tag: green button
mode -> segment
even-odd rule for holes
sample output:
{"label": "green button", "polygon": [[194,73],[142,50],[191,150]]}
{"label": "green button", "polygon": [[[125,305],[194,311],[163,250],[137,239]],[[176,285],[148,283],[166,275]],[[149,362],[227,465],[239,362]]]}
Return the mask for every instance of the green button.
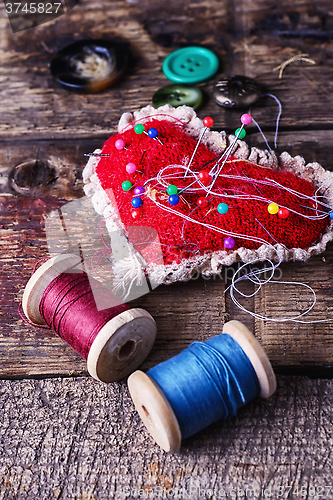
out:
{"label": "green button", "polygon": [[165,104],[169,104],[176,107],[183,105],[187,105],[193,107],[193,109],[197,109],[202,103],[203,99],[203,94],[200,88],[183,85],[181,84],[171,84],[161,88],[155,92],[152,99],[154,107],[158,108],[159,107]]}
{"label": "green button", "polygon": [[196,46],[179,49],[173,52],[164,60],[162,68],[165,75],[168,79],[174,82],[189,84],[194,84],[206,81],[213,77],[217,71],[219,66],[219,61],[216,55],[211,51],[205,48]]}

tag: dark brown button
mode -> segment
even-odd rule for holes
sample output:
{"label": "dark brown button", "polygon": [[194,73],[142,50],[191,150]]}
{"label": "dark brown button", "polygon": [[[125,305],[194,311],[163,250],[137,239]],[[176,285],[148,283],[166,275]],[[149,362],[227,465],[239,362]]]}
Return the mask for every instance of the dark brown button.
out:
{"label": "dark brown button", "polygon": [[216,103],[224,107],[237,109],[247,107],[255,103],[260,98],[262,93],[260,85],[254,80],[245,76],[236,75],[224,78],[215,83],[213,91],[213,96]]}
{"label": "dark brown button", "polygon": [[65,88],[72,91],[84,93],[94,93],[105,89],[111,86],[119,79],[126,69],[128,57],[128,50],[125,44],[113,41],[105,40],[81,40],[70,45],[61,50],[51,62],[51,72],[56,81]]}
{"label": "dark brown button", "polygon": [[8,179],[9,186],[15,191],[21,194],[32,195],[35,190],[46,186],[55,181],[56,177],[55,171],[53,168],[39,160],[31,159],[32,160],[27,160],[14,167],[10,173]]}

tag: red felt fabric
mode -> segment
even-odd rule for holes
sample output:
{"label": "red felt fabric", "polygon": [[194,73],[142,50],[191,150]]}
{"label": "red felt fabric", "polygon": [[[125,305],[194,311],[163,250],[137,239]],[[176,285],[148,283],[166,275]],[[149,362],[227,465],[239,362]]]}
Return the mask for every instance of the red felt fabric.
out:
{"label": "red felt fabric", "polygon": [[[97,174],[104,190],[112,189],[115,197],[122,220],[126,227],[150,227],[158,233],[162,247],[164,263],[178,262],[195,254],[202,254],[224,249],[223,241],[230,232],[261,238],[273,244],[281,243],[290,249],[299,247],[305,249],[318,241],[328,223],[328,219],[312,221],[291,212],[286,220],[268,213],[267,203],[260,201],[223,198],[210,196],[207,203],[198,208],[197,199],[206,195],[203,190],[196,193],[183,192],[186,203],[182,201],[172,208],[185,214],[191,214],[192,218],[224,229],[227,234],[223,235],[198,224],[187,222],[176,214],[172,214],[160,209],[147,196],[143,196],[142,217],[135,221],[132,216],[133,208],[131,204],[133,189],[127,192],[123,191],[122,182],[129,179],[134,186],[143,185],[146,180],[152,178],[164,167],[171,164],[187,164],[198,141],[189,136],[181,125],[165,120],[152,119],[144,123],[146,132],[151,126],[156,128],[163,145],[145,134],[137,135],[131,126],[123,132],[109,138],[104,144],[102,153],[110,153],[110,157],[101,158],[97,167]],[[307,215],[315,215],[314,211],[299,205],[315,206],[311,201],[306,201],[281,189],[255,184],[251,182],[227,179],[219,176],[213,190],[222,193],[260,195],[274,202]],[[288,172],[271,170],[240,160],[230,159],[224,167],[222,174],[241,176],[250,179],[274,179],[285,186],[314,197],[315,189],[311,183]],[[197,172],[203,169],[210,170],[213,164],[203,167],[205,163],[216,158],[216,154],[201,143],[190,168]],[[170,207],[166,190],[154,181],[149,186],[157,191],[157,199],[166,206]],[[235,237],[235,247],[231,251],[241,247],[252,249],[258,248],[260,244],[241,237]],[[170,180],[170,184],[176,184],[179,190],[193,181],[189,179]],[[132,161],[142,173],[127,174],[125,166]],[[229,207],[227,214],[222,215],[217,212],[217,205],[223,202],[227,203]],[[115,147],[115,141],[120,138],[124,139],[127,148],[119,151]],[[174,173],[184,173],[181,169],[176,169]]]}

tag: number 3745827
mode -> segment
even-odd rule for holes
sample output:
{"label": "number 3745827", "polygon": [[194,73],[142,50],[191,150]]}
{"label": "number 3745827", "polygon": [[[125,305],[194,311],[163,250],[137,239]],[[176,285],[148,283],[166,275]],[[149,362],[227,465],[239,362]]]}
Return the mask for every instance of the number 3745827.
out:
{"label": "number 3745827", "polygon": [[57,14],[59,9],[62,5],[60,1],[60,3],[31,3],[33,2],[26,3],[22,3],[15,2],[11,3],[5,3],[7,15],[8,14]]}

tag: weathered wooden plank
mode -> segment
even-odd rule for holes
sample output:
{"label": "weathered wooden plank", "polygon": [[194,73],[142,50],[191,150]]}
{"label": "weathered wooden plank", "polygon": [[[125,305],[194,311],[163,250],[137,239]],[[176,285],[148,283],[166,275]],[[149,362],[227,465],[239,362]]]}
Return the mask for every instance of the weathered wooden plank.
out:
{"label": "weathered wooden plank", "polygon": [[1,420],[0,447],[0,496],[2,500],[42,498],[47,499],[117,500],[141,498],[149,498],[181,498],[194,500],[222,498],[282,498],[294,500],[302,498],[329,500],[332,496],[331,472],[332,460],[330,444],[333,438],[332,424],[333,382],[296,377],[279,377],[277,393],[267,401],[257,399],[239,411],[237,417],[217,423],[184,441],[179,452],[170,455],[161,451],[146,432],[131,402],[125,384],[102,384],[89,379],[64,379],[12,381],[2,381],[0,385],[0,416]]}
{"label": "weathered wooden plank", "polygon": [[[333,246],[330,245],[329,250],[322,255],[311,259],[306,264],[300,263],[281,266],[280,271],[281,280],[289,282],[289,285],[271,284],[264,287],[255,299],[255,311],[260,314],[278,319],[296,317],[300,315],[311,306],[313,299],[312,293],[306,288],[298,284],[292,285],[296,282],[311,286],[316,294],[317,303],[310,313],[298,319],[306,324],[293,322],[283,323],[256,320],[256,332],[266,349],[268,354],[278,366],[289,366],[291,359],[294,367],[308,368],[308,373],[315,372],[315,366],[332,366],[333,358],[333,289],[332,280]],[[330,318],[330,322],[318,322]]]}
{"label": "weathered wooden plank", "polygon": [[[46,137],[88,137],[106,133],[117,124],[119,115],[124,111],[136,109],[150,103],[153,91],[167,82],[161,70],[161,65],[169,50],[153,42],[146,29],[147,9],[134,8],[124,1],[110,2],[105,0],[97,5],[85,1],[82,8],[76,8],[61,19],[61,24],[51,22],[26,32],[22,32],[12,35],[4,13],[4,6],[0,7],[2,15],[2,38],[0,56],[3,63],[0,75],[0,93],[3,97],[0,111],[2,115],[1,134],[6,137],[33,136],[37,138]],[[88,96],[73,95],[55,85],[49,72],[48,65],[56,51],[76,38],[88,38],[107,38],[120,37],[130,43],[135,62],[129,69],[127,77],[109,91],[101,94]],[[225,16],[226,6],[222,9],[219,2],[215,0],[212,4],[207,4],[203,12],[200,6],[177,8],[175,23],[184,22],[184,16],[188,16],[188,31],[191,32],[191,22],[200,14],[200,32],[204,34],[202,42],[211,45],[214,41],[211,34],[217,22],[211,20],[210,7],[219,12],[218,19],[223,19],[223,27],[226,28],[227,22]],[[166,13],[174,9],[167,6]],[[16,62],[13,70],[13,56]]]}
{"label": "weathered wooden plank", "polygon": [[[219,75],[239,73],[254,77],[263,85],[265,90],[278,96],[283,105],[282,127],[295,127],[300,130],[309,127],[331,127],[332,103],[330,98],[332,87],[330,60],[332,49],[332,17],[329,0],[322,0],[313,7],[302,0],[297,0],[291,5],[285,1],[278,5],[272,0],[261,2],[208,0],[190,3],[140,2],[119,0],[111,4],[106,0],[93,5],[86,0],[60,19],[20,33],[12,34],[2,4],[0,6],[0,56],[2,63],[0,70],[0,112],[2,117],[0,131],[3,138],[35,138],[98,137],[114,129],[122,112],[137,109],[150,103],[154,90],[168,83],[161,70],[163,59],[174,49],[185,44],[201,44],[214,50],[221,60]],[[54,84],[48,69],[49,61],[59,48],[78,38],[121,37],[130,43],[135,61],[125,78],[110,90],[98,95],[74,95]],[[210,97],[199,115],[214,114],[217,127],[234,129],[239,124],[239,113],[227,111],[218,107]],[[256,105],[254,115],[263,127],[274,127],[277,108],[273,100],[265,98]],[[274,68],[290,57],[306,51],[316,62],[315,66],[302,62],[294,63],[286,69],[283,80],[279,80]],[[207,97],[211,95],[213,81],[202,85]]]}
{"label": "weathered wooden plank", "polygon": [[[270,283],[263,286],[256,296],[246,300],[235,293],[237,299],[248,311],[269,318],[265,321],[251,318],[245,313],[240,311],[231,301],[230,297],[227,298],[227,310],[231,316],[241,320],[253,331],[260,340],[275,367],[280,370],[287,367],[312,375],[318,374],[324,367],[332,367],[333,341],[333,305],[331,276],[332,278],[333,247],[331,244],[327,251],[320,256],[314,257],[305,263],[295,262],[281,265],[276,274],[276,278],[291,284],[278,284]],[[317,303],[310,313],[298,318],[302,323],[287,321],[282,323],[282,319],[286,319],[299,316],[311,306],[313,299],[312,292],[300,283],[311,286],[316,294]],[[241,285],[240,290],[249,294],[254,291],[254,287],[247,283],[245,288]]]}
{"label": "weathered wooden plank", "polygon": [[[239,309],[228,295],[226,301],[229,315],[244,322],[256,335],[260,340],[276,370],[289,373],[305,373],[311,376],[325,373],[329,375],[332,371],[333,336],[332,338],[333,316],[332,287],[331,282],[333,248],[331,244],[328,250],[321,256],[311,258],[307,263],[290,263],[281,265],[277,273],[279,279],[291,284],[265,284],[255,297],[245,299],[235,293],[237,299],[248,311],[269,319],[265,320],[255,319]],[[304,324],[290,321],[280,322],[284,318],[291,318],[302,314],[311,306],[313,298],[312,293],[300,283],[310,285],[315,293],[317,302],[311,313],[299,318]],[[246,282],[246,286],[240,285],[241,291],[250,295],[255,288]],[[276,321],[269,321],[275,317]],[[326,322],[321,320],[331,320]]]}

